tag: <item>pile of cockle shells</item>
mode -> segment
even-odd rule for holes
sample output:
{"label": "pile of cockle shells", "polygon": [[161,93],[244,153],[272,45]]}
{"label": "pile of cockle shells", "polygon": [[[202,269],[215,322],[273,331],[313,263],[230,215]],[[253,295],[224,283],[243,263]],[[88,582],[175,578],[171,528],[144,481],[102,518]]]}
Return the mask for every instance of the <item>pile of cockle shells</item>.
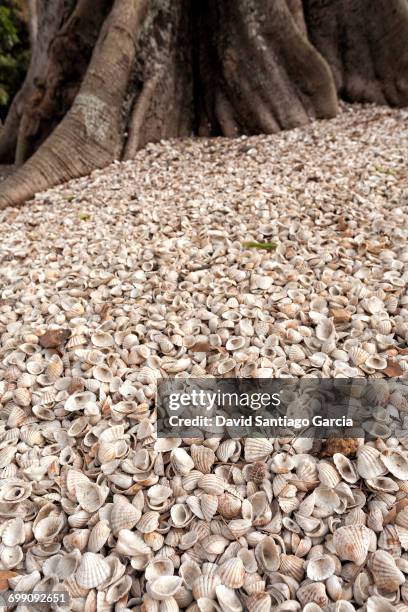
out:
{"label": "pile of cockle shells", "polygon": [[[408,380],[408,199],[405,172],[406,145],[400,133],[408,111],[346,106],[338,118],[281,134],[229,140],[184,140],[150,145],[134,159],[42,194],[23,209],[0,212],[0,574],[14,591],[67,591],[72,603],[53,609],[81,611],[139,610],[143,612],[199,612],[361,610],[369,612],[408,611],[408,482],[408,440],[392,437],[381,422],[383,437],[372,442],[358,441],[349,449],[328,454],[307,439],[156,439],[154,398],[158,379],[166,376],[325,377],[370,377],[384,379],[383,406],[408,412],[408,392],[387,392],[390,376]],[[248,241],[278,244],[275,251],[248,247]]]}

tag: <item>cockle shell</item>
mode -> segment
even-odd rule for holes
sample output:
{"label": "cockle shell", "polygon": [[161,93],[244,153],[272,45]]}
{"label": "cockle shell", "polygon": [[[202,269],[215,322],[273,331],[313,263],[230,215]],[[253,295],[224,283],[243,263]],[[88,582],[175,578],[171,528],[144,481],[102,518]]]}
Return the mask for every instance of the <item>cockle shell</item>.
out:
{"label": "cockle shell", "polygon": [[335,453],[333,456],[333,460],[339,473],[341,477],[349,483],[354,483],[358,480],[358,476],[354,467],[351,461],[344,455],[340,453]]}
{"label": "cockle shell", "polygon": [[320,461],[317,466],[318,474],[319,479],[321,483],[329,488],[334,488],[339,483],[341,479],[340,475],[334,466],[330,463],[326,461]]}
{"label": "cockle shell", "polygon": [[357,565],[362,565],[366,559],[371,539],[370,530],[362,525],[350,525],[339,528],[335,531],[333,537],[333,544],[337,553],[341,560],[348,560],[352,561]]}
{"label": "cockle shell", "polygon": [[132,504],[126,501],[121,500],[114,503],[112,507],[109,520],[112,531],[115,535],[118,534],[121,529],[132,529],[140,519],[141,515],[141,511]]}
{"label": "cockle shell", "polygon": [[175,595],[180,587],[182,582],[182,578],[175,576],[162,576],[152,581],[147,583],[147,594],[155,600],[164,600],[171,597]]}
{"label": "cockle shell", "polygon": [[204,518],[206,521],[210,522],[216,513],[218,506],[218,499],[219,499],[216,495],[204,494],[200,497],[200,508]]}
{"label": "cockle shell", "polygon": [[242,612],[243,608],[234,590],[224,585],[220,585],[216,587],[216,596],[219,603],[223,612]]}
{"label": "cockle shell", "polygon": [[194,467],[194,462],[192,458],[188,454],[185,449],[181,448],[176,448],[171,451],[170,458],[171,462],[176,472],[180,474],[185,475],[189,473]]}
{"label": "cockle shell", "polygon": [[314,581],[320,582],[325,580],[334,574],[336,568],[333,558],[328,555],[324,555],[308,560],[306,571],[308,578]]}
{"label": "cockle shell", "polygon": [[138,522],[137,521],[136,528],[142,533],[150,533],[156,531],[159,525],[160,515],[158,512],[153,511],[149,511],[142,515]]}
{"label": "cockle shell", "polygon": [[396,477],[402,480],[408,480],[408,455],[407,451],[389,450],[385,450],[381,455],[381,460],[390,473]]}
{"label": "cockle shell", "polygon": [[80,587],[89,589],[97,587],[107,579],[110,573],[110,568],[103,556],[92,552],[85,552],[82,557],[79,565],[75,574],[77,582]]}
{"label": "cockle shell", "polygon": [[112,336],[105,332],[101,331],[97,331],[91,335],[91,340],[93,345],[99,348],[106,348],[110,347],[114,345],[114,340]]}
{"label": "cockle shell", "polygon": [[207,493],[211,495],[216,495],[216,496],[220,495],[224,492],[225,488],[225,484],[223,480],[217,476],[213,474],[209,474],[201,477],[198,482],[197,485]]}
{"label": "cockle shell", "polygon": [[376,586],[382,592],[396,592],[399,586],[405,584],[405,577],[402,571],[397,566],[393,557],[387,552],[383,550],[379,550],[375,552],[370,560],[370,569],[373,575]]}
{"label": "cockle shell", "polygon": [[0,469],[4,468],[10,464],[12,462],[15,455],[17,451],[17,449],[18,448],[9,446],[4,448],[0,450]]}
{"label": "cockle shell", "polygon": [[325,608],[328,603],[328,599],[324,583],[320,582],[313,582],[309,583],[305,583],[297,590],[296,595],[300,603],[304,606],[311,603],[315,603],[321,608]]}
{"label": "cockle shell", "polygon": [[243,563],[240,558],[235,558],[225,561],[219,568],[219,575],[223,584],[228,587],[235,589],[239,588],[244,584],[245,576],[245,571]]}
{"label": "cockle shell", "polygon": [[19,565],[23,558],[23,551],[21,547],[16,545],[12,547],[4,546],[1,548],[0,555],[0,561],[2,565],[5,569],[13,569]]}
{"label": "cockle shell", "polygon": [[77,501],[83,510],[92,513],[97,511],[104,503],[109,491],[108,487],[103,487],[94,483],[82,482],[77,485],[75,489]]}
{"label": "cockle shell", "polygon": [[373,447],[368,445],[362,445],[357,450],[357,470],[360,476],[364,478],[374,478],[385,474],[387,470],[381,459],[381,453]]}
{"label": "cockle shell", "polygon": [[98,553],[107,541],[111,533],[111,530],[107,520],[101,520],[93,527],[90,533],[88,543],[88,552]]}
{"label": "cockle shell", "polygon": [[235,518],[240,514],[241,506],[241,501],[236,497],[228,493],[223,494],[218,496],[218,506],[217,510],[220,515],[227,519],[231,519]]}
{"label": "cockle shell", "polygon": [[59,378],[62,374],[64,369],[63,363],[61,359],[58,355],[52,355],[46,367],[46,373],[48,377],[52,380]]}
{"label": "cockle shell", "polygon": [[245,452],[245,460],[249,462],[253,462],[260,461],[264,459],[271,453],[273,449],[273,445],[268,439],[258,438],[247,438],[245,441],[244,454]]}
{"label": "cockle shell", "polygon": [[13,547],[24,543],[26,538],[23,520],[19,517],[15,519],[11,519],[4,524],[1,531],[1,540],[4,545],[8,547]]}
{"label": "cockle shell", "polygon": [[201,598],[215,599],[216,595],[216,587],[221,584],[221,579],[219,575],[200,575],[195,578],[192,584],[192,595],[197,601]]}
{"label": "cockle shell", "polygon": [[52,542],[60,532],[64,525],[64,521],[61,515],[57,516],[51,515],[41,520],[34,526],[33,531],[35,537],[38,542],[42,542],[47,543]]}
{"label": "cockle shell", "polygon": [[191,447],[191,457],[194,463],[194,467],[198,470],[205,474],[209,474],[214,463],[216,458],[214,452],[209,448],[202,446],[194,445],[194,443]]}
{"label": "cockle shell", "polygon": [[15,390],[13,394],[13,397],[16,404],[21,407],[26,407],[30,406],[32,394],[31,394],[30,390],[25,387],[20,387]]}
{"label": "cockle shell", "polygon": [[255,549],[255,555],[259,565],[261,567],[266,571],[270,572],[278,570],[280,563],[280,551],[278,546],[270,536],[266,536],[257,545]]}

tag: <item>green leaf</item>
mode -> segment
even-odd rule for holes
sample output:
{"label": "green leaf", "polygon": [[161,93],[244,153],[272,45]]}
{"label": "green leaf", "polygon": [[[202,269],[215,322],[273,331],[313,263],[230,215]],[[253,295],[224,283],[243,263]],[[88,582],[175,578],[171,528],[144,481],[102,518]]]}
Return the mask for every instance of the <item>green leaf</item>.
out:
{"label": "green leaf", "polygon": [[266,250],[271,251],[276,249],[277,248],[277,244],[272,242],[267,242],[263,243],[255,241],[248,241],[242,245],[246,248],[254,248]]}
{"label": "green leaf", "polygon": [[80,213],[79,215],[79,219],[82,221],[87,221],[91,220],[91,215],[86,213]]}

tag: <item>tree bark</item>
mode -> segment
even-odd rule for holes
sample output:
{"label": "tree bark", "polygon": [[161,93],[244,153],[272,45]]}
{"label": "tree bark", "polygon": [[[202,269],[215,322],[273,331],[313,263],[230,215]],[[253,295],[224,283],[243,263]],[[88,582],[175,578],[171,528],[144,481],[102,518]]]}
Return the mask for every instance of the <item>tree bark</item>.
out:
{"label": "tree bark", "polygon": [[329,63],[333,73],[339,95],[349,101],[368,102],[398,106],[406,106],[408,102],[408,0],[305,0],[305,12],[311,41]]}
{"label": "tree bark", "polygon": [[210,136],[270,133],[302,125],[317,118],[330,118],[336,114],[339,96],[351,101],[365,101],[398,105],[408,104],[408,0],[217,0],[52,0],[32,0],[36,5],[38,30],[26,81],[13,103],[0,138],[0,162],[29,160],[14,175],[2,183],[0,190],[0,208],[23,202],[41,190],[105,166],[115,159],[130,159],[146,142],[194,134]]}

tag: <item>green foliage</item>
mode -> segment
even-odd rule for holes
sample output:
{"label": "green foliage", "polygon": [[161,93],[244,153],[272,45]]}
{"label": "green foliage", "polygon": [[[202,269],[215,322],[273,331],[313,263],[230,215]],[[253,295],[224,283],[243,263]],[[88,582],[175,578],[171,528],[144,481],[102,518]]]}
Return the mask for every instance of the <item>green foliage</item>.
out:
{"label": "green foliage", "polygon": [[246,248],[254,248],[266,250],[272,251],[270,250],[275,250],[277,246],[276,243],[271,242],[267,242],[263,243],[255,241],[247,241],[249,242],[245,242],[243,246]]}
{"label": "green foliage", "polygon": [[12,0],[3,3],[0,7],[0,118],[5,115],[7,108],[13,97],[18,90],[24,77],[27,67],[29,59],[29,47],[27,25],[18,5]]}

